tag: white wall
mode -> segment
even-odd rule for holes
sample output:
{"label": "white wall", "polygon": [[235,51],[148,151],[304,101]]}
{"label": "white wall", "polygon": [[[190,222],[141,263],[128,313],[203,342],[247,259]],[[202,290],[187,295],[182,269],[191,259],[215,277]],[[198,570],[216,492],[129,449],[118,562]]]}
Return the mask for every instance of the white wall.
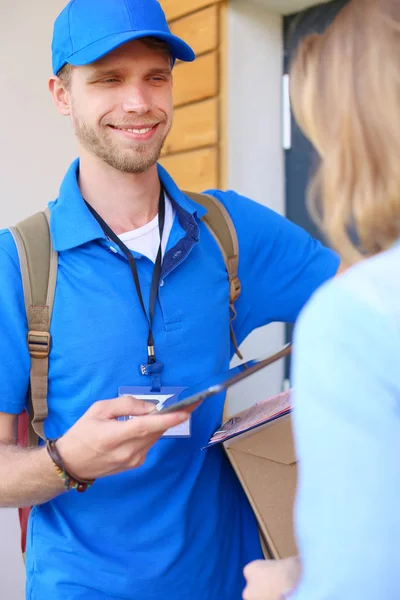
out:
{"label": "white wall", "polygon": [[19,523],[16,510],[6,509],[0,509],[0,598],[3,600],[24,600],[25,578],[24,569],[20,546],[20,532]]}
{"label": "white wall", "polygon": [[17,220],[46,206],[47,202],[56,197],[63,174],[75,154],[74,143],[68,121],[57,114],[47,90],[47,82],[51,72],[51,57],[50,50],[53,20],[65,4],[65,0],[40,0],[39,4],[30,0],[0,0],[0,66],[1,78],[0,111],[2,119],[2,143],[0,151],[2,188],[2,197],[0,201],[0,228],[9,225]]}
{"label": "white wall", "polygon": [[[38,3],[31,0],[0,0],[0,68],[1,78],[0,111],[2,123],[2,142],[0,150],[0,172],[2,187],[0,203],[0,227],[5,227],[45,206],[48,201],[56,197],[63,173],[75,154],[73,138],[67,121],[62,119],[53,107],[47,88],[47,81],[51,71],[50,49],[53,20],[65,4],[64,0],[42,0]],[[24,596],[24,571],[20,551],[20,533],[16,510],[0,509],[0,600],[22,600]]]}
{"label": "white wall", "polygon": [[[283,214],[284,210],[284,154],[282,148],[282,87],[283,47],[282,16],[250,0],[231,0],[228,13],[228,69],[229,103],[228,118],[228,187],[237,191]],[[229,412],[233,413],[243,407],[281,391],[283,375],[282,362],[242,383],[230,391]],[[274,324],[252,333],[242,346],[242,352],[247,359],[262,356],[279,349],[284,341],[284,330],[282,324]]]}

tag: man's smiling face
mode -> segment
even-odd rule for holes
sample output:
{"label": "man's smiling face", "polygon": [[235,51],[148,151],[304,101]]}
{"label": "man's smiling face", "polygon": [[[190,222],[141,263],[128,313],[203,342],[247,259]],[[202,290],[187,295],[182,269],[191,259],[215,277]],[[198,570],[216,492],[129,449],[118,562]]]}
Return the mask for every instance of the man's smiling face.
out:
{"label": "man's smiling face", "polygon": [[143,173],[153,166],[159,159],[164,142],[171,128],[173,112],[172,87],[172,60],[168,52],[150,46],[141,40],[135,40],[118,48],[103,58],[90,65],[72,68],[69,89],[71,114],[74,127],[79,143],[82,147],[114,168],[127,173]]}

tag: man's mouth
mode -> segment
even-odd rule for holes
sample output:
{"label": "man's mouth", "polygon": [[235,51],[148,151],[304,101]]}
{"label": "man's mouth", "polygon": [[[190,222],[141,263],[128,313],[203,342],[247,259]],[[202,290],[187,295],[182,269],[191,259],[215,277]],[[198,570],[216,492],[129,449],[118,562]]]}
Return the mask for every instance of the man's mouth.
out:
{"label": "man's mouth", "polygon": [[113,125],[110,125],[112,128],[120,131],[130,133],[136,135],[145,135],[152,131],[156,126],[157,128],[158,123],[155,124],[150,126],[145,126],[125,127],[121,127]]}

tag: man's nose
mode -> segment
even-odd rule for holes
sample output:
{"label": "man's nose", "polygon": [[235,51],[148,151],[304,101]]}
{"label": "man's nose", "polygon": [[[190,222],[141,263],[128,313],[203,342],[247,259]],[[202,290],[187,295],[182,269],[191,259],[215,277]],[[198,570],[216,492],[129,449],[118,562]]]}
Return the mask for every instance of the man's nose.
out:
{"label": "man's nose", "polygon": [[148,92],[144,88],[143,86],[134,85],[129,87],[126,92],[123,103],[123,110],[126,112],[141,114],[145,114],[151,111],[152,107]]}

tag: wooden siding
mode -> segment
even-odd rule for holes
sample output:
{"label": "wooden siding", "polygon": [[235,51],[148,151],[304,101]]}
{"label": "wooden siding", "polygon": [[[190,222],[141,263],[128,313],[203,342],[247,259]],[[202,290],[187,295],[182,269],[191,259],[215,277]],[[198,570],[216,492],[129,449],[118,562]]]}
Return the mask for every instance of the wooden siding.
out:
{"label": "wooden siding", "polygon": [[225,182],[225,151],[224,126],[226,109],[224,83],[226,75],[225,70],[226,41],[224,36],[227,0],[160,0],[167,16],[172,32],[186,41],[193,48],[197,55],[196,61],[192,63],[178,62],[174,69],[174,104],[175,110],[174,123],[165,145],[160,162],[168,171],[182,189],[201,191],[208,188],[223,187]]}
{"label": "wooden siding", "polygon": [[215,147],[208,148],[175,154],[167,156],[162,160],[162,164],[174,177],[176,181],[183,190],[198,191],[202,191],[205,189],[218,187],[218,153]]}
{"label": "wooden siding", "polygon": [[163,154],[168,154],[196,149],[208,146],[216,146],[218,142],[218,103],[216,98],[212,98],[202,102],[198,102],[176,109],[174,117],[174,123],[164,148]]}
{"label": "wooden siding", "polygon": [[180,17],[183,17],[200,9],[214,4],[218,4],[221,0],[161,0],[161,4],[167,17],[168,21],[172,21]]}

